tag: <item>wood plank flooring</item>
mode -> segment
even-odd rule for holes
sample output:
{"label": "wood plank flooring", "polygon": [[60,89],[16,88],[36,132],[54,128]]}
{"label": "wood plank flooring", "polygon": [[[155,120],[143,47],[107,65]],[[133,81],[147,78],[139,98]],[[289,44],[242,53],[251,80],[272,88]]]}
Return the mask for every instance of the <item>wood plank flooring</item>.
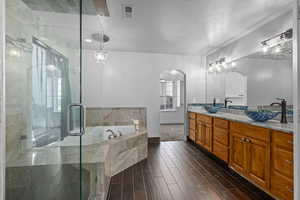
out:
{"label": "wood plank flooring", "polygon": [[174,142],[162,142],[159,144],[153,144],[149,145],[149,152],[148,159],[141,162],[112,177],[108,199],[111,200],[271,200],[273,199],[236,174],[224,167],[201,151],[196,147],[188,142],[180,141]]}

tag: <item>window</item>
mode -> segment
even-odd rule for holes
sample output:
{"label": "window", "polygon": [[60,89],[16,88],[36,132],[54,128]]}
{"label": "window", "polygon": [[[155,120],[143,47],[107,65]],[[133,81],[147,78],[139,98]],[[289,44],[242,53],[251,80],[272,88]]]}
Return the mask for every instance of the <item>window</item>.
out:
{"label": "window", "polygon": [[163,111],[176,111],[176,108],[181,106],[180,98],[181,94],[181,85],[180,87],[181,81],[179,80],[175,81],[167,80],[162,80],[164,79],[160,80],[160,104],[160,110]]}
{"label": "window", "polygon": [[69,101],[70,92],[68,86],[69,82],[68,77],[68,59],[57,51],[33,37],[32,67],[31,75],[32,77],[32,133],[34,140],[36,146],[42,146],[65,137],[65,123],[62,123],[63,117],[66,112],[66,106]]}
{"label": "window", "polygon": [[177,96],[176,98],[177,102],[177,107],[180,107],[181,105],[181,82],[182,81],[178,80],[176,82],[177,92]]}

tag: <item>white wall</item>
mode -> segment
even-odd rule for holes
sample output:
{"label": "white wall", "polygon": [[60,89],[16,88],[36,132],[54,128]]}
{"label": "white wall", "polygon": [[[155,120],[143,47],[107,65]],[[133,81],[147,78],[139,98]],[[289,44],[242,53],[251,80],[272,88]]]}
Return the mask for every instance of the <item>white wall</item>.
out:
{"label": "white wall", "polygon": [[166,70],[175,69],[179,69],[185,72],[187,76],[187,102],[205,102],[205,58],[198,56],[189,56],[162,54],[127,52],[110,52],[107,62],[104,66],[100,64],[95,63],[94,55],[93,51],[86,50],[84,53],[84,98],[85,104],[89,107],[147,107],[147,125],[150,138],[159,136],[160,116],[160,103],[159,92],[160,88],[159,81],[161,72]]}

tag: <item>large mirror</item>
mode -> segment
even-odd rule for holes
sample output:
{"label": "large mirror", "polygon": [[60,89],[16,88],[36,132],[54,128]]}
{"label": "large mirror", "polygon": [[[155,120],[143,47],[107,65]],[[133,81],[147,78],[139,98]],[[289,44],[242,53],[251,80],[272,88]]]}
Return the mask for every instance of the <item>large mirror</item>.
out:
{"label": "large mirror", "polygon": [[283,43],[267,48],[262,47],[262,49],[252,54],[230,62],[230,66],[225,66],[226,70],[222,69],[223,70],[209,71],[207,77],[207,103],[211,103],[215,100],[219,103],[224,103],[226,98],[228,101],[228,105],[235,105],[253,107],[269,105],[273,102],[279,101],[275,98],[283,98],[287,100],[288,105],[292,105],[292,41],[290,40]]}

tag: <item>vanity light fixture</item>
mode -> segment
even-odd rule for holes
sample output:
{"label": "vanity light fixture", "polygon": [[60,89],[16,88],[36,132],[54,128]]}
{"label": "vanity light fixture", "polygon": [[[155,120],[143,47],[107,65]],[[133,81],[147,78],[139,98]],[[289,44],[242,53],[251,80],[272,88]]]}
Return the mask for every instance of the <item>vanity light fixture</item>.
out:
{"label": "vanity light fixture", "polygon": [[222,72],[222,69],[226,69],[224,70],[228,69],[228,66],[226,62],[224,61],[226,61],[225,57],[222,58],[216,61],[209,64],[208,72],[212,73],[215,72]]}
{"label": "vanity light fixture", "polygon": [[268,39],[261,42],[262,47],[262,51],[265,53],[272,47],[276,47],[275,50],[276,53],[279,53],[281,50],[281,45],[286,42],[292,39],[293,35],[293,29],[290,29],[282,33],[276,35]]}

